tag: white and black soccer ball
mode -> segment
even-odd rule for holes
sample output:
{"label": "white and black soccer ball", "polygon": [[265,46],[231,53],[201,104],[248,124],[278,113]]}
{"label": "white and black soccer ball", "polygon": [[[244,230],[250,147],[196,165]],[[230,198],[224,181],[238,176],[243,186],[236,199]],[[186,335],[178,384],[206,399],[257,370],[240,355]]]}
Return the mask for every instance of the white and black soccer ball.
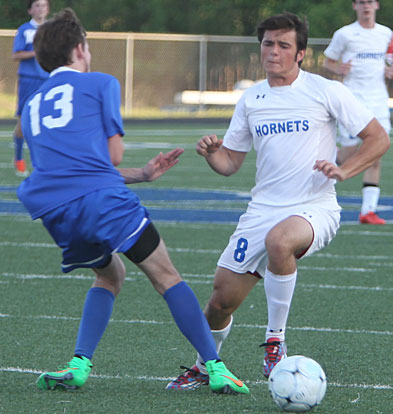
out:
{"label": "white and black soccer ball", "polygon": [[312,359],[304,356],[297,355],[282,359],[273,369],[268,380],[268,385],[270,393],[275,403],[283,410],[289,412],[302,412],[309,411],[323,400],[326,391],[327,385],[326,375],[320,365]]}

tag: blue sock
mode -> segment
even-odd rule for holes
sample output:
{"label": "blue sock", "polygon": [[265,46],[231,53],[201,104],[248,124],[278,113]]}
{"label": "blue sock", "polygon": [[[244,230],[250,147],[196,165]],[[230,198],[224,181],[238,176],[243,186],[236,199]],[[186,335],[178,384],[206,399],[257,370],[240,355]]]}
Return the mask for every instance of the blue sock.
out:
{"label": "blue sock", "polygon": [[19,160],[18,161],[23,159],[23,147],[24,139],[23,137],[19,137],[15,135],[14,136],[14,144],[15,156],[15,160]]}
{"label": "blue sock", "polygon": [[75,355],[84,356],[89,359],[92,359],[95,350],[107,326],[112,313],[115,297],[112,292],[106,289],[98,287],[93,287],[87,293],[75,347]]}
{"label": "blue sock", "polygon": [[207,321],[193,292],[186,283],[182,281],[166,291],[163,296],[166,301],[174,319],[179,329],[194,347],[201,356],[204,361],[219,359],[216,349],[216,346]]}

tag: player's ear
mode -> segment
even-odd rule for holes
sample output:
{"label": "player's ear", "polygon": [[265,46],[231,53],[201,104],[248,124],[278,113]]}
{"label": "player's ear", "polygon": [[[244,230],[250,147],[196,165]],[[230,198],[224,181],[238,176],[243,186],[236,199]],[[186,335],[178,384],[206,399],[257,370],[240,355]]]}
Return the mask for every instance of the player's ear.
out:
{"label": "player's ear", "polygon": [[305,49],[301,50],[300,50],[297,52],[296,61],[297,62],[303,61],[304,57],[305,57],[306,51]]}
{"label": "player's ear", "polygon": [[76,55],[78,58],[82,58],[84,55],[84,44],[82,43],[80,43],[75,47]]}

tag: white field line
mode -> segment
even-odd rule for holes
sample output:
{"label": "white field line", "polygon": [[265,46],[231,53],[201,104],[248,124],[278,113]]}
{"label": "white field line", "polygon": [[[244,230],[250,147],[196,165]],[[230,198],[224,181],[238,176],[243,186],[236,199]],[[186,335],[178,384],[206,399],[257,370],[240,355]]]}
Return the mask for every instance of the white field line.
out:
{"label": "white field line", "polygon": [[24,242],[0,242],[0,246],[9,247],[18,247],[37,248],[53,248],[58,247],[56,244],[52,243],[42,243]]}
{"label": "white field line", "polygon": [[[7,273],[0,273],[0,276],[8,279],[27,280],[94,280],[94,276],[80,275],[76,274],[72,275],[59,274],[55,275],[35,274],[29,274]],[[359,291],[382,292],[392,292],[393,288],[388,287],[374,286],[339,285],[325,284],[311,284],[297,283],[297,288],[310,289],[321,289]],[[192,284],[212,284],[212,279],[215,277],[211,274],[190,274],[184,273],[182,276],[187,283]],[[146,280],[143,273],[139,272],[129,272],[136,276],[141,276],[141,278],[133,277],[135,278],[127,277],[126,282],[132,282]],[[208,279],[206,280],[194,280],[196,279]],[[262,287],[262,283],[256,286]],[[4,281],[0,281],[0,283],[4,283]]]}
{"label": "white field line", "polygon": [[[39,248],[59,248],[55,243],[46,243],[24,242],[8,242],[0,242],[0,246],[9,247],[18,247]],[[181,253],[191,253],[214,254],[218,254],[222,251],[218,249],[214,250],[201,249],[181,248],[168,248],[168,251],[172,252]]]}
{"label": "white field line", "polygon": [[[80,319],[79,317],[57,316],[45,315],[31,316],[16,316],[8,314],[0,314],[0,318],[16,318],[38,320],[50,320],[75,321],[79,321]],[[151,320],[118,320],[110,319],[110,323],[132,324],[153,325],[162,325],[170,323],[168,322],[159,321]]]}
{"label": "white field line", "polygon": [[335,259],[340,259],[367,260],[386,260],[393,261],[393,256],[391,255],[388,256],[384,255],[369,255],[371,256],[365,255],[360,256],[356,255],[342,255],[327,253],[314,253],[312,257],[330,258]]}
{"label": "white field line", "polygon": [[[393,256],[383,255],[364,255],[360,256],[356,255],[346,255],[326,253],[314,253],[312,257],[328,258],[335,259],[350,259],[358,261],[360,260],[364,260],[368,261],[373,260],[385,260],[389,261],[393,263]],[[15,247],[38,248],[58,248],[58,246],[54,243],[21,242],[16,242],[2,241],[0,243],[0,247]],[[167,247],[168,252],[181,253],[204,254],[221,254],[223,249],[199,249],[189,248]]]}
{"label": "white field line", "polygon": [[[334,267],[312,266],[297,266],[301,270],[324,271],[334,271],[357,272],[361,273],[368,272],[375,272],[378,270],[371,267],[370,268],[352,267]],[[388,256],[371,256],[341,255],[337,255],[325,253],[316,253],[314,257],[341,259],[366,260],[392,260],[392,257]],[[0,247],[14,247],[37,248],[58,248],[54,243],[44,243],[22,242],[0,242]],[[181,253],[204,254],[213,254],[217,255],[221,253],[222,250],[218,249],[202,249],[180,248],[168,248],[168,252]],[[393,262],[385,263],[376,263],[372,262],[371,265],[378,267],[393,267]]]}
{"label": "white field line", "polygon": [[[294,327],[288,326],[287,330],[299,331],[314,332],[355,334],[389,336],[393,336],[393,331],[384,331],[348,329],[328,328],[321,327],[321,328],[307,326],[301,327]],[[66,321],[77,321],[81,318],[72,317],[51,315],[23,316],[18,316],[7,314],[0,314],[0,317],[5,319],[10,318],[33,320],[43,320]],[[151,325],[174,325],[173,321],[140,320],[122,320],[110,319],[110,323]],[[266,329],[267,325],[251,324],[235,324],[233,327],[247,329]]]}
{"label": "white field line", "polygon": [[[89,378],[101,379],[108,380],[106,379],[115,380],[129,380],[140,381],[153,382],[157,381],[161,382],[165,382],[169,381],[173,379],[173,377],[158,377],[142,375],[141,376],[121,375],[120,374],[113,376],[114,375],[95,374],[91,374]],[[338,388],[346,388],[378,390],[393,390],[393,386],[389,385],[379,384],[349,384],[333,382],[329,382],[327,386]],[[38,370],[33,369],[29,369],[18,367],[0,367],[0,372],[16,373],[23,374],[34,374],[38,375],[43,372]],[[245,384],[256,386],[265,386],[269,383],[267,381],[263,380],[254,381],[244,380]]]}
{"label": "white field line", "polygon": [[[392,257],[388,256],[371,256],[341,255],[325,253],[316,253],[313,257],[340,259],[365,260],[369,261],[368,264],[375,267],[393,267]],[[365,273],[373,273],[377,271],[377,269],[370,267],[366,268],[360,267],[336,267],[314,266],[305,266],[299,265],[298,270],[322,271],[320,272],[331,271]],[[54,243],[15,242],[9,242],[5,241],[0,243],[0,247],[48,248],[58,248]],[[218,249],[203,249],[181,248],[167,248],[170,253],[210,254],[219,255],[222,250]],[[386,260],[389,262],[375,263],[370,260]]]}
{"label": "white field line", "polygon": [[[371,236],[375,236],[379,237],[382,236],[389,237],[393,237],[393,232],[369,231],[364,231],[358,230],[360,231],[354,230],[339,230],[338,234],[343,235],[354,235]],[[392,221],[389,221],[390,225]],[[359,224],[358,222],[355,224]]]}
{"label": "white field line", "polygon": [[[206,229],[206,226],[212,225],[219,226],[229,226],[233,228],[238,224],[237,220],[224,222],[218,221],[214,221],[208,220],[198,222],[201,224],[196,224],[192,222],[185,222],[173,220],[173,221],[155,219],[154,221],[158,223],[162,226],[168,225],[180,227],[181,226],[185,226],[189,229]],[[367,235],[368,237],[375,236],[393,237],[393,232],[376,232],[348,231],[346,234],[345,231],[340,231],[340,234]],[[0,212],[0,218],[4,217],[8,219],[10,216],[14,220],[15,218],[24,217],[26,218],[26,221],[31,221],[30,216],[25,212]],[[341,228],[346,227],[355,226],[359,225],[359,221],[343,221],[341,224]],[[386,220],[386,224],[393,224],[393,220]]]}

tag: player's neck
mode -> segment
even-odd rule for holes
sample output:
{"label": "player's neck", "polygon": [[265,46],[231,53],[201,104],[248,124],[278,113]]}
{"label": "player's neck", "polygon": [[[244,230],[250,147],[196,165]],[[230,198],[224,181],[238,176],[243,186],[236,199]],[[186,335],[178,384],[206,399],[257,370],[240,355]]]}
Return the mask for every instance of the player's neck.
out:
{"label": "player's neck", "polygon": [[44,18],[32,18],[33,21],[39,26],[45,22],[47,20]]}
{"label": "player's neck", "polygon": [[360,25],[364,28],[367,29],[371,29],[375,27],[376,22],[374,18],[366,18],[362,19],[359,19],[357,20]]}
{"label": "player's neck", "polygon": [[283,74],[267,74],[267,79],[270,87],[277,87],[288,86],[292,84],[297,78],[299,75],[300,69],[296,67],[296,70],[289,72],[291,73]]}

